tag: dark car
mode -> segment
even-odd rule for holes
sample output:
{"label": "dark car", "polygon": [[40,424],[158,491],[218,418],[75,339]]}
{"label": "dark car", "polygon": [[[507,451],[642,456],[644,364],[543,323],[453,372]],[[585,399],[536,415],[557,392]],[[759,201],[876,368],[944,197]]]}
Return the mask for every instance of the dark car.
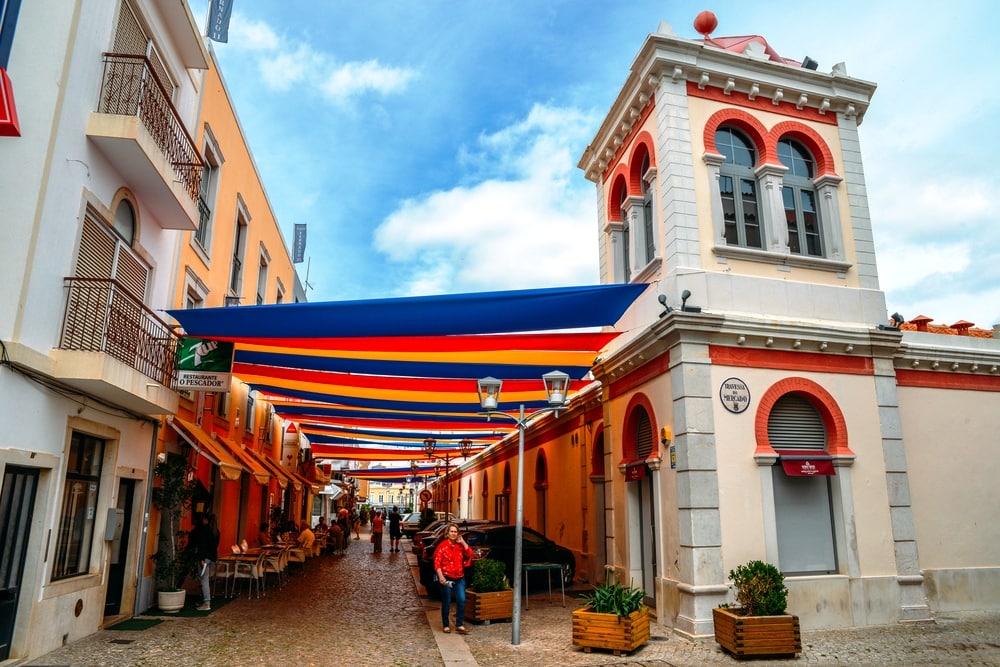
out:
{"label": "dark car", "polygon": [[[508,579],[513,583],[515,526],[491,522],[462,528],[463,537],[473,550],[475,559],[487,557],[504,563]],[[522,563],[558,563],[562,566],[561,575],[566,586],[572,585],[575,575],[575,557],[569,549],[559,545],[533,529],[524,527],[522,537]],[[445,537],[440,533],[435,541],[425,546],[418,560],[420,580],[432,597],[438,597],[438,587],[433,567],[433,555],[437,546]],[[536,585],[545,584],[549,573],[545,571],[531,572],[531,584]]]}

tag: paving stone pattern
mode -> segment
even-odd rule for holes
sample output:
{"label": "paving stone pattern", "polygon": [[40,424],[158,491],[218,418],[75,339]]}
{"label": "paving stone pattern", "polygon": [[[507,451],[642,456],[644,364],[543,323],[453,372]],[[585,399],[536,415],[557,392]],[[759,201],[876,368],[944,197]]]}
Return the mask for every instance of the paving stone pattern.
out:
{"label": "paving stone pattern", "polygon": [[294,571],[285,589],[269,588],[261,599],[247,599],[246,594],[203,617],[171,618],[143,631],[101,631],[26,664],[45,667],[201,665],[208,666],[340,666],[433,667],[543,667],[585,665],[618,665],[690,667],[719,664],[747,664],[759,667],[802,665],[919,666],[1000,666],[1000,613],[958,613],[939,616],[934,622],[859,629],[803,632],[803,652],[797,659],[736,661],[711,640],[690,641],[673,635],[669,629],[653,622],[651,642],[626,657],[598,651],[589,654],[572,646],[570,613],[582,588],[568,590],[564,608],[557,591],[550,605],[547,592],[531,595],[530,609],[521,613],[520,644],[512,645],[512,623],[468,624],[470,635],[441,633],[439,603],[428,598],[417,580],[415,562],[405,539],[402,552],[374,554],[364,532],[360,541],[352,541],[345,555],[326,555],[309,560],[303,569]]}

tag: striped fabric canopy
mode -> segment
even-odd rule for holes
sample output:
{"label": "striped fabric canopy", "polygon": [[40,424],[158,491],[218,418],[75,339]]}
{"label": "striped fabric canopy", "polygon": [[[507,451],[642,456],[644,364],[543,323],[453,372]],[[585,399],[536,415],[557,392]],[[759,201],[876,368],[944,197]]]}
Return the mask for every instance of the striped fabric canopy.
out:
{"label": "striped fabric canopy", "polygon": [[435,454],[458,453],[462,438],[473,440],[473,452],[482,451],[509,433],[516,425],[480,414],[476,380],[491,376],[503,381],[499,411],[516,412],[523,403],[528,413],[548,405],[541,376],[555,369],[570,374],[570,396],[590,383],[585,379],[598,352],[621,333],[611,330],[580,332],[566,329],[612,327],[646,285],[603,285],[593,286],[324,303],[303,303],[168,311],[191,337],[231,341],[235,344],[233,374],[269,399],[280,418],[297,423],[312,448],[314,458],[363,461],[426,460],[421,444],[430,436],[438,442]]}

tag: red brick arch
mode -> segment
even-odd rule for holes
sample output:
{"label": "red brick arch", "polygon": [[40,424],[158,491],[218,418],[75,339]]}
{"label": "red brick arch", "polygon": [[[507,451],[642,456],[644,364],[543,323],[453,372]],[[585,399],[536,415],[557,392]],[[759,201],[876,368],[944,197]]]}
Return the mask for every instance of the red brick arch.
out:
{"label": "red brick arch", "polygon": [[755,455],[777,455],[770,443],[768,433],[768,419],[775,403],[785,394],[798,394],[810,401],[820,414],[825,426],[827,437],[827,453],[831,455],[855,455],[849,447],[846,421],[834,398],[825,388],[811,380],[799,377],[791,377],[776,382],[766,391],[759,401],[756,414],[755,425],[756,446]]}
{"label": "red brick arch", "polygon": [[607,215],[609,221],[623,222],[621,209],[622,191],[628,192],[627,168],[624,163],[617,167],[612,178],[607,205]]}
{"label": "red brick arch", "polygon": [[827,144],[817,132],[805,124],[795,121],[783,121],[772,127],[768,134],[767,141],[770,150],[777,154],[777,143],[784,138],[794,139],[805,146],[812,154],[816,162],[816,176],[829,175],[835,175],[833,156]]}
{"label": "red brick arch", "polygon": [[[631,398],[625,412],[621,440],[623,447],[623,461],[630,462],[638,460],[639,456],[634,434],[636,417],[638,407],[644,408],[649,418],[654,440],[658,429],[655,418],[656,414],[651,402],[645,394],[636,393]],[[654,454],[655,452],[655,441],[654,443]]]}
{"label": "red brick arch", "polygon": [[777,155],[775,149],[777,143],[771,144],[767,141],[769,133],[759,119],[743,110],[732,108],[726,108],[718,111],[711,116],[706,123],[704,130],[704,136],[705,152],[719,154],[715,141],[715,133],[721,125],[730,125],[742,131],[758,149],[758,166],[766,163],[778,164]]}
{"label": "red brick arch", "polygon": [[636,137],[632,146],[632,150],[629,160],[629,194],[635,196],[640,196],[642,192],[642,186],[641,181],[643,174],[641,170],[643,159],[648,155],[651,168],[656,166],[654,143],[652,137],[648,131],[642,131]]}

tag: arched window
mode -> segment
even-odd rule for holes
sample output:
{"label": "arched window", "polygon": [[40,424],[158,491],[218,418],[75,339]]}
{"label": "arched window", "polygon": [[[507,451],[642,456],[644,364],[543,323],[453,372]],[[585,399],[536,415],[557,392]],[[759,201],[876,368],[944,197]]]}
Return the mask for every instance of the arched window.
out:
{"label": "arched window", "polygon": [[623,225],[622,234],[622,257],[624,281],[629,282],[631,278],[631,264],[630,260],[631,252],[631,239],[628,211],[627,209],[628,195],[627,189],[623,188],[620,194],[620,205],[621,217]]}
{"label": "arched window", "polygon": [[654,258],[655,250],[653,216],[653,190],[649,183],[646,181],[645,176],[649,170],[650,166],[650,158],[648,152],[643,158],[640,170],[641,178],[641,188],[643,200],[643,229],[645,252],[643,266]]}
{"label": "arched window", "polygon": [[716,131],[715,138],[716,149],[725,157],[725,161],[720,167],[719,184],[722,202],[724,223],[724,235],[728,245],[760,249],[764,247],[759,210],[757,188],[757,179],[753,170],[757,162],[757,152],[753,144],[743,134],[728,126],[722,126]]}
{"label": "arched window", "polygon": [[777,144],[777,151],[779,159],[788,170],[783,177],[782,199],[788,230],[788,244],[790,253],[823,256],[822,238],[816,194],[813,179],[815,175],[815,163],[812,156],[804,146],[790,139],[782,139]]}
{"label": "arched window", "polygon": [[122,199],[119,203],[116,209],[113,224],[113,228],[118,235],[124,240],[129,247],[133,246],[135,239],[135,213],[131,203],[126,199]]}

